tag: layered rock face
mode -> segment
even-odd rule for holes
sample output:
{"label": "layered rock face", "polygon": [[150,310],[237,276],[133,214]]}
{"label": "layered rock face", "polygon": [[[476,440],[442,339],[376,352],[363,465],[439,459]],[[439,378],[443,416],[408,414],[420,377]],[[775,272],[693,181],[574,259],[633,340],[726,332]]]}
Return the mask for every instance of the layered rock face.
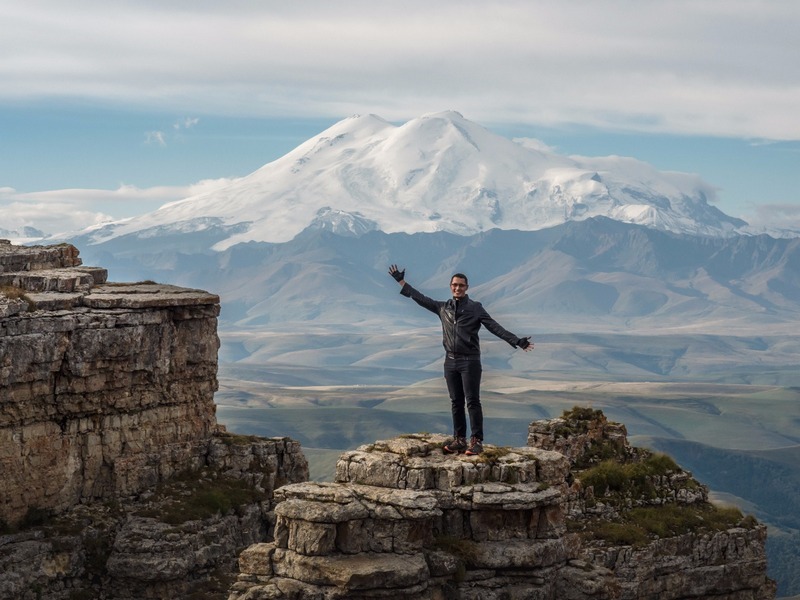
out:
{"label": "layered rock face", "polygon": [[[775,585],[766,577],[765,528],[737,511],[711,507],[706,489],[668,458],[629,446],[624,425],[609,423],[599,411],[577,408],[558,419],[531,423],[526,448],[489,447],[478,457],[443,455],[441,434],[413,434],[364,446],[341,456],[333,483],[308,483],[308,466],[297,443],[287,438],[262,439],[229,434],[215,422],[217,296],[155,283],[109,284],[104,269],[83,267],[73,246],[22,248],[0,243],[0,598],[50,600],[174,598],[318,600],[404,598],[427,600],[682,600],[694,597],[721,600],[769,600]],[[239,578],[232,586],[235,555],[247,546],[239,558]]]}
{"label": "layered rock face", "polygon": [[107,285],[105,270],[82,268],[75,249],[67,245],[43,248],[20,248],[2,244],[0,248],[0,284],[23,291],[23,295],[5,306],[0,328],[0,468],[4,474],[0,498],[0,518],[13,523],[22,518],[30,507],[61,511],[77,504],[133,495],[158,484],[178,471],[200,467],[204,449],[216,426],[213,395],[216,388],[218,296],[204,292],[154,284]]}
{"label": "layered rock face", "polygon": [[60,514],[24,524],[17,532],[0,536],[0,598],[19,600],[68,600],[96,598],[123,600],[194,598],[206,600],[225,598],[236,569],[236,557],[243,548],[273,536],[274,510],[273,490],[286,482],[308,479],[307,464],[297,443],[286,438],[258,439],[219,433],[208,441],[206,464],[132,498],[111,502],[80,504]]}
{"label": "layered rock face", "polygon": [[690,598],[713,598],[717,600],[768,600],[774,598],[777,585],[766,576],[767,567],[765,547],[767,529],[751,517],[743,517],[737,508],[717,508],[708,502],[708,490],[668,457],[630,446],[624,425],[608,421],[601,411],[577,407],[561,418],[532,422],[529,427],[528,444],[561,452],[570,459],[572,484],[564,501],[568,530],[580,538],[578,558],[586,563],[609,571],[613,580],[611,597],[627,600],[680,600]]}
{"label": "layered rock face", "polygon": [[263,439],[228,434],[216,422],[213,395],[216,389],[219,297],[207,292],[145,282],[130,284],[108,284],[106,269],[83,266],[74,246],[17,247],[0,240],[0,524],[0,598],[183,598],[193,584],[206,588],[212,576],[220,580],[222,598],[239,549],[272,536],[275,487],[308,479],[308,465],[297,443],[285,438]]}
{"label": "layered rock face", "polygon": [[279,489],[274,542],[255,545],[240,555],[241,576],[230,599],[271,598],[437,598],[552,597],[569,578],[567,567],[578,551],[574,536],[567,536],[561,500],[566,493],[569,463],[562,454],[531,448],[518,448],[501,451],[492,461],[443,454],[440,449],[447,437],[440,435],[414,435],[376,443],[341,455],[334,484],[295,484]]}
{"label": "layered rock face", "polygon": [[[240,557],[240,574],[229,600],[316,600],[406,598],[437,600],[577,600],[600,599],[675,600],[691,598],[726,600],[766,600],[774,597],[774,584],[766,577],[765,528],[735,511],[722,511],[707,504],[707,491],[669,459],[629,446],[623,425],[608,423],[602,413],[586,409],[562,418],[532,423],[528,448],[496,448],[489,445],[481,457],[445,456],[440,449],[446,437],[423,433],[375,443],[341,455],[333,484],[302,483],[280,488],[274,540],[249,547]],[[603,473],[617,473],[608,485]]]}

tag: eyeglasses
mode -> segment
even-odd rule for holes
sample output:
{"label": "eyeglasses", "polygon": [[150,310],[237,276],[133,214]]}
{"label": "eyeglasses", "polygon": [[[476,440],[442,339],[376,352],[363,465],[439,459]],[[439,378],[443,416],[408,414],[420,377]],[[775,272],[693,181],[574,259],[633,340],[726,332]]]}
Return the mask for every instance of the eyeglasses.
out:
{"label": "eyeglasses", "polygon": [[450,286],[456,288],[463,288],[467,287],[466,284],[458,283],[451,283]]}

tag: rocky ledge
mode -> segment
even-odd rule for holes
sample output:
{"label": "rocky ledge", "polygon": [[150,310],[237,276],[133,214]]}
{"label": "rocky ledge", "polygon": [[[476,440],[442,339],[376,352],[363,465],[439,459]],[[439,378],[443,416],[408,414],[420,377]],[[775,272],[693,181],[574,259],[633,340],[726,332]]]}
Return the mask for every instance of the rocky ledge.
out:
{"label": "rocky ledge", "polygon": [[116,501],[81,504],[57,514],[41,510],[29,511],[23,523],[11,530],[0,531],[0,598],[17,600],[113,598],[117,600],[139,600],[143,598],[173,598],[224,599],[236,571],[236,557],[244,547],[273,537],[274,505],[273,490],[287,482],[307,479],[307,464],[298,443],[286,438],[260,439],[217,432],[207,443],[202,465],[176,475],[136,496]]}
{"label": "rocky ledge", "polygon": [[[0,242],[0,599],[59,600],[167,598],[319,600],[401,598],[428,600],[689,600],[769,600],[775,586],[766,576],[765,527],[736,510],[711,506],[706,488],[667,457],[629,446],[623,425],[608,422],[600,411],[579,407],[557,419],[531,423],[526,448],[490,447],[477,457],[443,455],[443,435],[415,434],[378,442],[341,455],[333,483],[309,483],[307,464],[297,443],[285,438],[263,439],[229,434],[215,422],[218,296],[151,282],[111,284],[103,268],[83,267],[74,246],[20,247]],[[239,577],[231,586],[235,555],[246,547],[239,557]]]}
{"label": "rocky ledge", "polygon": [[765,528],[734,509],[720,509],[708,503],[706,489],[667,457],[629,446],[623,425],[608,423],[600,411],[577,409],[562,418],[532,423],[529,442],[544,447],[501,448],[487,446],[483,455],[473,457],[444,455],[440,448],[446,436],[418,434],[378,442],[343,454],[337,464],[335,483],[294,483],[277,490],[275,540],[253,545],[240,555],[240,579],[233,585],[230,600],[318,600],[400,598],[439,600],[512,600],[657,599],[714,598],[718,600],[764,600],[774,597],[774,584],[766,577]]}
{"label": "rocky ledge", "polygon": [[83,267],[73,246],[21,247],[0,243],[0,467],[5,476],[0,493],[0,519],[14,525],[31,509],[60,512],[78,504],[136,495],[178,472],[201,465],[205,445],[217,428],[213,395],[216,389],[219,297],[208,292],[146,282],[133,284],[108,284],[106,269]]}
{"label": "rocky ledge", "polygon": [[308,480],[307,463],[297,443],[286,438],[262,439],[229,434],[217,424],[213,396],[216,389],[219,297],[212,293],[149,282],[109,283],[104,268],[82,266],[77,249],[69,245],[19,247],[0,240],[0,555],[0,599],[33,600],[126,599],[196,597],[223,598],[240,549],[273,536],[274,489],[288,483]]}

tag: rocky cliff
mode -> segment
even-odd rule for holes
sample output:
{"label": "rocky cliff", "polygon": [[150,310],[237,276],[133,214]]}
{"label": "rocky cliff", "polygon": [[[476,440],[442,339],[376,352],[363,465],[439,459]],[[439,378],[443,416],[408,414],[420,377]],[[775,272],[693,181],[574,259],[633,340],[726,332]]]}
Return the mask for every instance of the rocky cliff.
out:
{"label": "rocky cliff", "polygon": [[216,422],[213,396],[216,389],[219,297],[205,292],[146,282],[131,284],[108,284],[105,269],[83,266],[73,246],[19,247],[0,241],[0,566],[0,598],[162,598],[183,596],[194,582],[206,587],[211,575],[225,582],[239,549],[271,535],[274,488],[308,478],[307,464],[297,443],[287,439],[257,439],[228,434]]}
{"label": "rocky cliff", "polygon": [[250,546],[240,557],[241,573],[229,600],[312,600],[406,598],[437,600],[506,600],[671,599],[764,600],[774,597],[774,584],[766,577],[765,528],[735,509],[720,509],[708,503],[706,489],[668,458],[630,447],[623,426],[607,422],[601,412],[578,408],[560,419],[531,423],[528,448],[498,448],[489,446],[481,457],[445,456],[440,449],[444,435],[418,434],[382,441],[341,455],[334,484],[296,483],[279,489],[274,540]]}
{"label": "rocky cliff", "polygon": [[624,426],[608,422],[599,411],[577,408],[558,419],[531,423],[525,448],[488,447],[479,457],[444,456],[441,434],[412,434],[358,448],[339,457],[334,483],[311,483],[299,444],[287,438],[264,439],[230,434],[216,424],[215,408],[218,297],[205,292],[152,283],[109,284],[104,269],[83,267],[75,248],[68,245],[26,248],[0,243],[0,599],[38,600],[145,599],[316,600],[402,598],[429,600],[524,600],[653,599],[769,600],[775,587],[766,576],[765,528],[739,511],[711,506],[706,489],[667,457],[629,446]]}

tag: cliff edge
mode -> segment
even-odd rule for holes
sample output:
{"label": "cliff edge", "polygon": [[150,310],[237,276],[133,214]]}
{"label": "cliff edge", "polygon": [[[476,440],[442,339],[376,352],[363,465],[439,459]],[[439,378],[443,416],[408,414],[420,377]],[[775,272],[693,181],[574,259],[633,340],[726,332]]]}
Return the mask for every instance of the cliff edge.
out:
{"label": "cliff edge", "polygon": [[204,291],[146,282],[123,284],[109,283],[104,268],[82,266],[77,249],[70,245],[22,247],[0,240],[0,543],[0,598],[28,599],[137,598],[187,597],[193,587],[207,588],[214,577],[223,596],[239,550],[272,534],[274,488],[308,479],[307,463],[297,443],[287,438],[262,439],[229,434],[217,424],[213,397],[216,389],[219,297]]}
{"label": "cliff edge", "polygon": [[308,482],[308,466],[297,441],[234,435],[217,424],[215,414],[219,297],[205,292],[149,282],[109,284],[104,268],[83,267],[74,246],[19,247],[0,241],[0,599],[59,600],[182,598],[197,600],[321,600],[399,598],[430,600],[689,600],[770,600],[776,588],[766,575],[765,527],[738,511],[710,505],[706,488],[666,456],[629,446],[624,425],[609,422],[600,411],[578,407],[556,419],[531,423],[525,448],[487,447],[480,457],[443,455],[443,434],[411,434],[367,445],[340,455],[333,484]]}
{"label": "cliff edge", "polygon": [[774,597],[775,584],[766,577],[765,527],[734,509],[717,508],[708,502],[707,490],[667,457],[629,446],[623,425],[608,422],[601,412],[578,407],[561,418],[531,423],[527,447],[503,448],[490,446],[478,457],[444,455],[441,450],[445,435],[415,434],[382,441],[343,454],[337,464],[335,483],[296,483],[277,490],[275,540],[254,545],[241,553],[239,578],[229,600],[317,600],[403,598],[429,600],[682,600],[692,598],[723,600],[767,600]]}

